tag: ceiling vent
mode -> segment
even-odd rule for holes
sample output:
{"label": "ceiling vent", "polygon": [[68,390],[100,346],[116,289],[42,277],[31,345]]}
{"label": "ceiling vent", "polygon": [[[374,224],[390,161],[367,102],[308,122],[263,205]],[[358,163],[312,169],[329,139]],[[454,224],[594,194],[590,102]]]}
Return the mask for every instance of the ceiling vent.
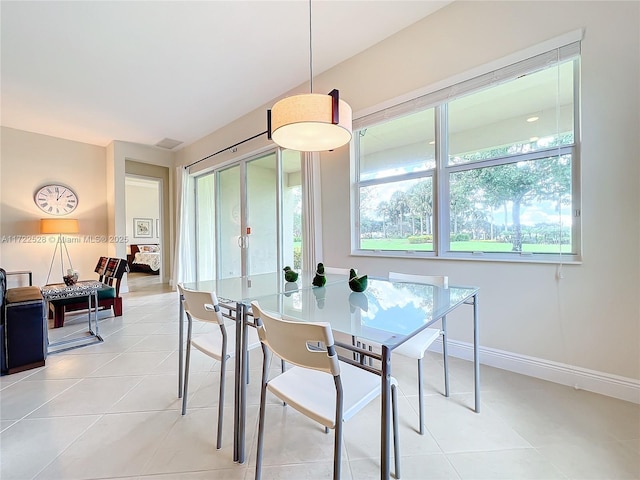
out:
{"label": "ceiling vent", "polygon": [[168,138],[165,138],[159,142],[154,145],[158,147],[171,150],[184,142]]}

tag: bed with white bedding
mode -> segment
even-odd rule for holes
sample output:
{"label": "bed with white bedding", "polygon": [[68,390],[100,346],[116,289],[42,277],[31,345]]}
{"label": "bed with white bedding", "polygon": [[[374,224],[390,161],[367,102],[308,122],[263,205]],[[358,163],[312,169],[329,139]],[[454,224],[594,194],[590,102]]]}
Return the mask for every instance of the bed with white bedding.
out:
{"label": "bed with white bedding", "polygon": [[131,252],[128,256],[129,267],[132,272],[144,272],[154,274],[159,274],[161,263],[161,252],[159,244],[147,244],[143,245],[137,244],[133,244],[129,246]]}

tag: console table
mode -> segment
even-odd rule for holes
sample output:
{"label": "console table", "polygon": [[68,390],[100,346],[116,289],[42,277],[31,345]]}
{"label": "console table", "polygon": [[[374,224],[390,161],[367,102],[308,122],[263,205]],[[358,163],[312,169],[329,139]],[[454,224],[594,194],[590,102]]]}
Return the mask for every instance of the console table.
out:
{"label": "console table", "polygon": [[[102,342],[103,340],[99,333],[98,319],[97,315],[98,305],[98,289],[102,286],[102,282],[90,280],[88,281],[79,281],[72,285],[67,285],[63,283],[46,285],[41,288],[43,298],[47,302],[54,300],[64,299],[78,297],[88,297],[88,331],[81,336],[77,337],[67,338],[48,345],[48,354],[56,353],[96,343]],[[95,321],[95,331],[92,325],[92,316]]]}

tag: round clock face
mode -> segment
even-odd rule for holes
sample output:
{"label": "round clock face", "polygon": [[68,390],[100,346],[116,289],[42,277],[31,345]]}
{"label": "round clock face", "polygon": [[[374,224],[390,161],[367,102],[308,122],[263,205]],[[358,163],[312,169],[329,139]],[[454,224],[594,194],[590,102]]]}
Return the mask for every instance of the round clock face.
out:
{"label": "round clock face", "polygon": [[34,197],[34,201],[40,209],[46,213],[53,215],[65,215],[75,210],[78,204],[78,199],[76,194],[69,188],[63,185],[54,184],[44,186],[37,191]]}

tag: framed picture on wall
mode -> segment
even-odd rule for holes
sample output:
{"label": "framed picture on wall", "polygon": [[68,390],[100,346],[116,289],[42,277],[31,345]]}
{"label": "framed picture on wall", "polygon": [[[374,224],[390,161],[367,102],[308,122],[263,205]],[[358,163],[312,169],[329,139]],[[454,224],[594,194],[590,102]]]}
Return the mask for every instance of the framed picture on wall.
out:
{"label": "framed picture on wall", "polygon": [[156,229],[155,234],[156,238],[159,238],[160,236],[160,228],[159,219],[156,219]]}
{"label": "framed picture on wall", "polygon": [[139,218],[133,218],[134,226],[134,237],[139,238],[151,238],[153,235],[153,219]]}

